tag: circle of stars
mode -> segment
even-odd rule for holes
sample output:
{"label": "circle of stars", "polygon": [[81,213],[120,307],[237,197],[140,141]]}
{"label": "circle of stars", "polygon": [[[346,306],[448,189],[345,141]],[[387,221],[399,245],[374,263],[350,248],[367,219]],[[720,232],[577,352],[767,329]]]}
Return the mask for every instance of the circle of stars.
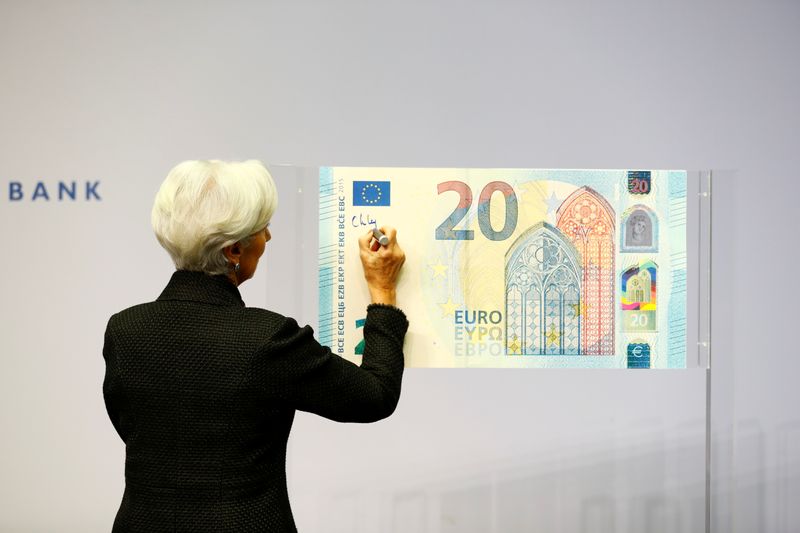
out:
{"label": "circle of stars", "polygon": [[[381,201],[382,195],[381,189],[377,185],[373,183],[369,183],[362,188],[361,194],[362,200],[366,203],[371,204],[375,204]],[[375,192],[368,197],[367,190],[372,188]]]}

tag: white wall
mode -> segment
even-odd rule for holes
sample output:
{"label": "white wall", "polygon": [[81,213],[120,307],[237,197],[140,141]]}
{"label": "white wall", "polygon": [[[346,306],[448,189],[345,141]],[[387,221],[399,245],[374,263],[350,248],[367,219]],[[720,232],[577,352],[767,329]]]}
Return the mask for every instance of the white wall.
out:
{"label": "white wall", "polygon": [[[714,532],[787,532],[800,530],[800,430],[796,328],[797,196],[800,61],[800,3],[788,1],[734,2],[268,2],[111,1],[19,2],[0,0],[0,229],[5,244],[0,315],[0,531],[108,531],[121,496],[124,449],[106,419],[101,397],[103,328],[110,313],[156,296],[170,272],[169,262],[149,232],[150,201],[167,170],[182,158],[257,158],[273,163],[443,166],[726,169],[714,186],[714,363],[712,386]],[[293,432],[288,468],[295,515],[302,531],[704,531],[704,442],[706,385],[704,372],[412,371],[407,373],[402,404],[393,418],[375,425],[351,427],[300,415]],[[300,253],[289,238],[297,224],[314,224],[282,210],[265,267],[243,290],[247,303],[290,311],[297,308],[282,279],[295,280]],[[102,202],[8,201],[8,181],[44,182],[99,180]],[[287,207],[294,183],[282,182]]]}

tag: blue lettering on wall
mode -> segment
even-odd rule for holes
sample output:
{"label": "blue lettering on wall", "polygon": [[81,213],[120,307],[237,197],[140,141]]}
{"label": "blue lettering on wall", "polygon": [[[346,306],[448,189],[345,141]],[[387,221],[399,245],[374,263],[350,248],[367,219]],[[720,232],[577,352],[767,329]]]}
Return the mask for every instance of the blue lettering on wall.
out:
{"label": "blue lettering on wall", "polygon": [[8,181],[8,200],[13,203],[27,200],[31,202],[49,202],[52,198],[60,202],[66,201],[75,202],[82,200],[89,202],[103,201],[99,189],[101,181],[97,180],[91,181],[87,180],[83,183],[84,197],[79,196],[80,185],[78,181],[54,181],[50,182],[39,180],[32,185],[17,181]]}
{"label": "blue lettering on wall", "polygon": [[72,200],[76,200],[76,182],[72,181],[69,188],[65,182],[59,182],[59,191],[58,196],[60,202],[65,194]]}
{"label": "blue lettering on wall", "polygon": [[37,199],[41,197],[48,201],[50,199],[45,186],[44,182],[37,182],[32,198],[32,201],[36,201]]}
{"label": "blue lettering on wall", "polygon": [[86,181],[86,199],[87,201],[92,199],[92,197],[97,200],[101,200],[101,197],[97,194],[96,190],[100,183],[99,181],[91,182]]}
{"label": "blue lettering on wall", "polygon": [[21,200],[23,196],[22,189],[22,184],[18,182],[9,182],[9,201],[17,201]]}

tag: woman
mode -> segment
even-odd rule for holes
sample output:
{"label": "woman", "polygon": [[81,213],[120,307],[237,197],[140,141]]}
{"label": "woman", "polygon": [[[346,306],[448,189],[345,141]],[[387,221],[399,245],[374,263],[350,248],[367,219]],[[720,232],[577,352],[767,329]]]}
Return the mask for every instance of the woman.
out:
{"label": "woman", "polygon": [[286,445],[295,410],[309,411],[336,421],[372,422],[390,416],[398,402],[403,368],[402,344],[408,324],[404,314],[395,307],[396,278],[405,258],[392,228],[383,228],[390,241],[386,247],[376,246],[369,233],[359,240],[360,255],[372,302],[367,309],[363,361],[361,368],[335,355],[315,341],[311,327],[299,327],[294,320],[263,309],[245,307],[237,287],[253,275],[270,236],[269,221],[278,203],[274,183],[260,162],[187,161],[176,166],[167,176],[155,199],[151,220],[158,240],[171,256],[177,269],[157,300],[124,310],[109,319],[103,352],[106,368],[103,390],[109,417],[126,446],[126,488],[114,525],[113,532],[296,531],[287,495],[285,468]]}

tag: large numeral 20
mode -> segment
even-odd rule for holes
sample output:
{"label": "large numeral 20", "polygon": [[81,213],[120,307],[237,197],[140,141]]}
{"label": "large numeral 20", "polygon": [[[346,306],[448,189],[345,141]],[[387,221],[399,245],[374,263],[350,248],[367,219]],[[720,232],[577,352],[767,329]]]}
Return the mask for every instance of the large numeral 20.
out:
{"label": "large numeral 20", "polygon": [[[513,188],[505,182],[494,181],[487,184],[481,192],[477,210],[479,226],[484,236],[490,240],[497,241],[506,240],[515,230],[518,217],[518,203]],[[453,229],[464,218],[471,207],[473,198],[471,189],[466,183],[459,181],[446,181],[438,184],[437,188],[438,194],[448,191],[453,191],[458,193],[460,197],[458,204],[449,217],[436,228],[435,235],[436,240],[474,240],[474,234],[473,230]],[[502,192],[505,202],[505,221],[503,227],[498,231],[492,228],[490,214],[490,199],[495,192]]]}

